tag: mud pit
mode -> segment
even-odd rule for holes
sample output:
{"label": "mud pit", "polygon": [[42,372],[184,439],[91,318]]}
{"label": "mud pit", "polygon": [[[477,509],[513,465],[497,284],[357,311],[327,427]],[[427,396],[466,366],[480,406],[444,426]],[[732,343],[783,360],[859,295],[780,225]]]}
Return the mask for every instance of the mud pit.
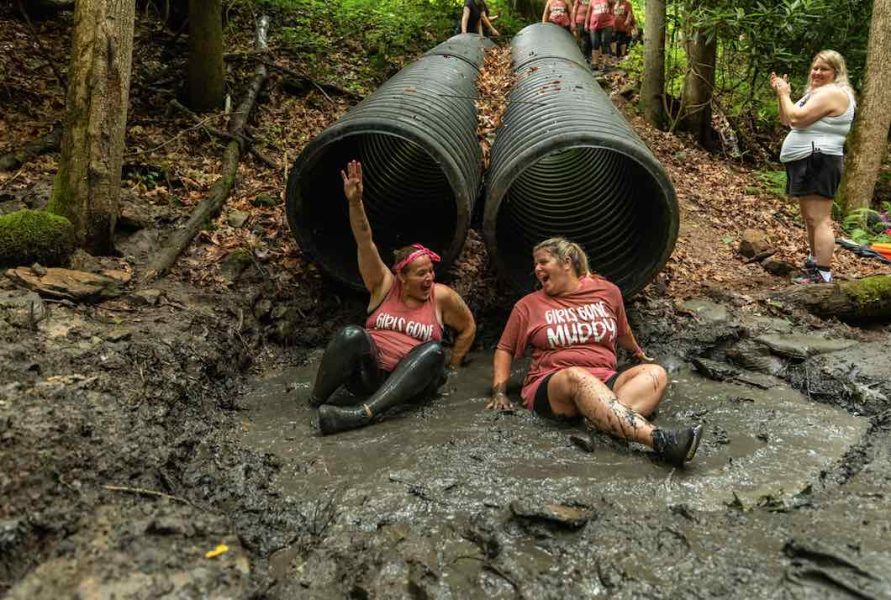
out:
{"label": "mud pit", "polygon": [[[765,378],[769,389],[707,380],[683,365],[671,372],[672,385],[656,419],[662,425],[703,422],[706,432],[696,460],[685,470],[673,470],[653,461],[643,447],[598,437],[594,454],[583,453],[567,440],[581,425],[556,424],[519,409],[511,415],[482,411],[490,381],[489,354],[480,354],[429,404],[399,413],[372,427],[325,437],[317,435],[306,399],[320,353],[316,353],[307,365],[258,381],[246,397],[247,416],[242,425],[246,445],[279,456],[283,466],[273,486],[299,501],[321,496],[328,502],[323,550],[308,554],[292,547],[271,560],[283,597],[300,589],[324,596],[325,586],[343,583],[336,567],[327,562],[325,546],[355,545],[357,537],[374,539],[362,544],[366,555],[334,560],[365,562],[381,569],[369,585],[371,594],[404,591],[405,582],[437,593],[479,594],[481,589],[509,597],[523,589],[524,593],[597,595],[609,591],[610,574],[598,573],[589,551],[573,555],[572,548],[599,542],[594,525],[599,513],[609,513],[622,506],[623,517],[643,523],[659,513],[691,515],[766,506],[783,509],[799,504],[817,481],[865,437],[870,421],[831,406],[817,405],[779,379]],[[593,523],[577,534],[542,519],[514,517],[516,500],[535,514],[551,503],[585,512]],[[653,531],[660,549],[675,544],[685,557],[692,550],[686,535],[671,528]],[[750,531],[741,543],[747,553],[760,554],[773,543]],[[640,583],[659,587],[668,583],[638,557],[631,570],[651,574]],[[577,573],[570,587],[554,587],[549,578],[567,570]],[[410,566],[420,562],[437,575],[424,585]],[[625,539],[619,554],[630,560],[635,543]],[[364,544],[387,548],[382,559]],[[500,554],[505,563],[497,567],[492,560]],[[510,526],[521,527],[510,542]]]}

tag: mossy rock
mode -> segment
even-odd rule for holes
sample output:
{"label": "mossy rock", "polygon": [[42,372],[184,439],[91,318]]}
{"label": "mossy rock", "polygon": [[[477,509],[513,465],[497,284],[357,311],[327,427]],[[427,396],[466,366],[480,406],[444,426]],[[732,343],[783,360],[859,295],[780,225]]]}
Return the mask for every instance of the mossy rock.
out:
{"label": "mossy rock", "polygon": [[46,266],[55,266],[64,265],[75,248],[75,239],[73,225],[64,217],[43,211],[27,210],[20,210],[0,217],[0,267],[11,267],[27,265],[37,262]]}

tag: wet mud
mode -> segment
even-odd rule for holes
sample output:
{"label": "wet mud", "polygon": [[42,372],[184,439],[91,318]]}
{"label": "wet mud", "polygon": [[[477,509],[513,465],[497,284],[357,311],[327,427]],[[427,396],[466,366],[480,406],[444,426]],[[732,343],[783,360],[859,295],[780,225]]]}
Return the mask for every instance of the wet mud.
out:
{"label": "wet mud", "polygon": [[[11,598],[112,597],[330,598],[335,597],[791,597],[891,597],[891,343],[887,331],[864,332],[841,327],[815,331],[785,318],[747,314],[731,304],[700,301],[681,308],[649,301],[635,305],[629,313],[644,345],[669,371],[672,383],[655,421],[662,426],[702,423],[706,432],[696,460],[683,471],[661,465],[642,447],[595,435],[593,453],[583,453],[568,440],[583,425],[543,420],[519,407],[512,413],[486,412],[490,353],[481,348],[436,398],[393,414],[372,427],[322,438],[305,401],[324,339],[362,306],[325,307],[311,302],[228,295],[200,297],[171,284],[153,305],[130,297],[93,308],[31,303],[24,294],[1,285],[0,322],[0,592]],[[294,313],[311,328],[273,317]]]}

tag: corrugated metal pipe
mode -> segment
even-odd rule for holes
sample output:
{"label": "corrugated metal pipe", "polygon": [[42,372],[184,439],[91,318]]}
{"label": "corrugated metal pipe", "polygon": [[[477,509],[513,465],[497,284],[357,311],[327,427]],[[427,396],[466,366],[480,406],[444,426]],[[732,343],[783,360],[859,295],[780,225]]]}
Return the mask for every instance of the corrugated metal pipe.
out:
{"label": "corrugated metal pipe", "polygon": [[458,255],[464,243],[474,203],[481,186],[481,152],[476,133],[477,119],[474,101],[477,96],[476,83],[489,39],[473,34],[463,34],[452,37],[407,66],[309,143],[296,159],[288,177],[286,208],[288,221],[302,249],[329,276],[356,289],[364,289],[357,267],[356,246],[350,231],[340,171],[351,158],[362,161],[364,176],[364,203],[382,259],[389,264],[394,249],[418,241],[442,255],[438,268],[445,271]]}
{"label": "corrugated metal pipe", "polygon": [[487,175],[483,231],[489,254],[499,272],[521,293],[534,288],[531,249],[539,242],[558,234],[581,244],[588,253],[592,268],[618,285],[627,297],[639,291],[663,268],[676,242],[679,225],[679,211],[673,187],[661,166],[599,86],[570,34],[556,25],[538,23],[525,28],[513,39],[512,52],[517,81],[509,96],[507,108],[491,152],[491,166]]}

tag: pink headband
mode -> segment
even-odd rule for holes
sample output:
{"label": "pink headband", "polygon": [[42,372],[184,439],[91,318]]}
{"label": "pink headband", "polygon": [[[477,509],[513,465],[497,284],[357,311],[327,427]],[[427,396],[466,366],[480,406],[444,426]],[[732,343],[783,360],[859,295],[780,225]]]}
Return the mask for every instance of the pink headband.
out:
{"label": "pink headband", "polygon": [[392,269],[394,273],[398,273],[408,264],[420,257],[427,256],[435,263],[441,261],[440,256],[431,250],[420,244],[417,243],[410,246],[416,249],[406,257],[394,265]]}

